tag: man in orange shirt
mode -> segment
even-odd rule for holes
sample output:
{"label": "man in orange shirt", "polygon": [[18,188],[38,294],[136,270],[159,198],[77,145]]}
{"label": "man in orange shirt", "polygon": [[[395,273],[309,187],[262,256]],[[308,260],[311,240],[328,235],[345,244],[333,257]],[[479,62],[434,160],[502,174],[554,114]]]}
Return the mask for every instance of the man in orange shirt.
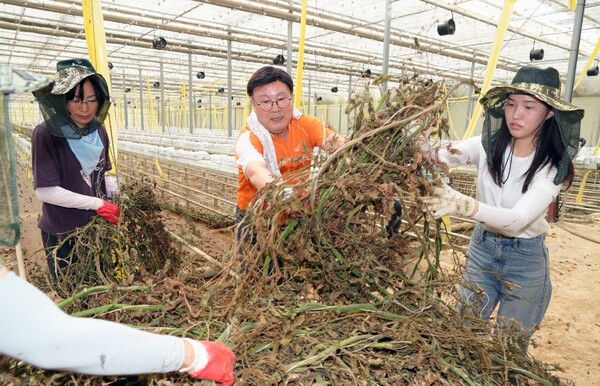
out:
{"label": "man in orange shirt", "polygon": [[[247,119],[247,125],[242,128],[235,145],[239,179],[237,198],[238,209],[235,222],[239,223],[243,221],[246,209],[257,192],[266,185],[280,178],[288,185],[293,185],[298,182],[298,171],[305,170],[307,179],[314,147],[318,147],[328,152],[334,151],[347,141],[344,136],[325,126],[322,120],[302,113],[293,106],[293,81],[289,74],[283,70],[267,65],[255,72],[248,81],[247,90],[254,110]],[[396,233],[400,225],[401,207],[397,202],[394,215],[386,228],[389,235]],[[244,227],[243,223],[238,229],[237,236],[240,242]]]}
{"label": "man in orange shirt", "polygon": [[320,119],[302,113],[293,107],[293,81],[289,74],[283,70],[267,65],[255,72],[247,83],[247,89],[254,111],[249,115],[246,126],[242,128],[235,145],[239,179],[239,184],[237,196],[238,214],[236,221],[240,222],[246,209],[258,190],[281,177],[286,184],[293,185],[295,181],[290,179],[290,174],[300,170],[308,171],[311,163],[313,148],[318,147],[329,152],[338,148],[347,141],[345,137],[326,127]]}

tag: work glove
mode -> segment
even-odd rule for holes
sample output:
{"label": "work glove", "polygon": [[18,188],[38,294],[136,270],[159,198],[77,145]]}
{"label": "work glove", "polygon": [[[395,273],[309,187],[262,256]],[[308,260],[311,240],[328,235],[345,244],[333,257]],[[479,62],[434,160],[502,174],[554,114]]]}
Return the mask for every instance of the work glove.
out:
{"label": "work glove", "polygon": [[289,198],[292,194],[294,190],[293,189],[292,187],[286,187],[280,192],[281,196],[284,200]]}
{"label": "work glove", "polygon": [[294,187],[285,187],[279,194],[283,202],[289,199],[295,194],[298,199],[302,200],[308,196],[308,192],[307,191],[302,189],[298,189]]}
{"label": "work glove", "polygon": [[203,341],[195,340],[184,338],[193,348],[194,352],[194,362],[188,367],[180,369],[179,372],[187,373],[192,378],[218,382],[223,386],[233,386],[235,377],[233,369],[235,364],[236,356],[225,344],[219,342]]}
{"label": "work glove", "polygon": [[456,214],[467,217],[473,217],[477,212],[479,207],[478,203],[474,198],[465,195],[453,189],[444,183],[443,185],[434,187],[432,195],[421,199],[436,219],[446,215],[452,214]]}
{"label": "work glove", "polygon": [[118,206],[111,203],[107,201],[103,201],[102,205],[97,209],[96,208],[96,213],[109,222],[115,225],[117,224],[120,213],[120,210]]}
{"label": "work glove", "polygon": [[[424,158],[430,161],[437,161],[437,153],[439,149],[439,144],[435,145],[430,140],[432,128],[429,124],[422,119],[416,119],[410,123],[407,132],[407,136],[413,136],[411,141],[417,147],[421,150],[421,154],[425,157]],[[427,125],[424,128],[423,125]]]}

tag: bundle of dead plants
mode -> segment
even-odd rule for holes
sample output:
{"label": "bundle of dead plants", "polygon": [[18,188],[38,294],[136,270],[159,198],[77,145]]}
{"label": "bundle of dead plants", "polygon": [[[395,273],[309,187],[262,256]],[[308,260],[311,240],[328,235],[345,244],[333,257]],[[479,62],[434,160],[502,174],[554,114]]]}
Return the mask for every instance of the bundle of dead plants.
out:
{"label": "bundle of dead plants", "polygon": [[[236,344],[242,385],[414,385],[499,385],[508,384],[509,375],[518,377],[522,384],[559,384],[559,380],[550,374],[547,367],[524,354],[518,347],[519,334],[493,335],[488,324],[456,309],[455,285],[458,280],[457,272],[443,272],[440,267],[442,239],[445,235],[442,223],[432,220],[419,198],[429,194],[434,180],[442,177],[448,170],[423,152],[415,139],[422,133],[444,131],[442,84],[414,77],[406,79],[378,105],[374,105],[367,90],[349,108],[357,108],[357,117],[350,140],[309,172],[310,178],[295,185],[290,195],[284,184],[272,184],[261,191],[247,212],[243,240],[236,248],[241,279],[233,285],[229,278],[213,284],[212,304],[226,305],[227,314],[239,327],[230,339]],[[403,207],[404,223],[398,234],[389,235],[386,229],[396,200]]]}
{"label": "bundle of dead plants", "polygon": [[[148,220],[128,221],[128,205],[121,204],[123,212],[119,228],[103,223],[103,236],[86,238],[82,245],[103,245],[88,256],[103,256],[86,271],[98,283],[115,283],[114,270],[124,269],[126,279],[117,284],[90,287],[63,300],[61,304],[68,312],[118,321],[151,331],[227,342],[237,355],[237,385],[505,385],[513,375],[523,384],[558,385],[561,381],[550,374],[551,368],[520,352],[517,333],[493,334],[489,324],[458,310],[455,289],[458,272],[441,270],[443,226],[430,218],[419,200],[445,170],[422,151],[415,140],[421,132],[444,132],[442,85],[415,77],[405,79],[397,89],[392,89],[382,103],[375,106],[367,90],[349,104],[357,116],[349,142],[309,170],[310,178],[297,184],[289,195],[282,184],[272,184],[260,191],[246,214],[243,242],[235,245],[229,269],[221,276],[206,280],[185,278],[186,266],[171,277],[168,270],[178,264],[149,255],[150,266],[131,261],[130,241]],[[63,373],[53,374],[12,363],[11,374],[21,373],[16,379],[28,377],[31,385],[80,384],[158,385],[183,384],[190,381],[175,373],[135,377],[89,377]],[[403,207],[403,224],[398,234],[389,235],[386,228],[396,201]],[[154,227],[145,245],[164,240],[163,248],[171,246]],[[132,192],[122,195],[128,198],[143,196]]]}
{"label": "bundle of dead plants", "polygon": [[59,271],[53,287],[61,297],[67,297],[83,288],[124,282],[141,273],[159,274],[159,272],[172,273],[181,265],[182,253],[173,245],[172,240],[165,227],[160,214],[161,208],[154,193],[152,185],[144,180],[120,187],[116,203],[122,211],[117,225],[113,225],[99,217],[95,217],[85,226],[79,229],[63,241],[72,242],[74,247],[69,258],[71,265]]}

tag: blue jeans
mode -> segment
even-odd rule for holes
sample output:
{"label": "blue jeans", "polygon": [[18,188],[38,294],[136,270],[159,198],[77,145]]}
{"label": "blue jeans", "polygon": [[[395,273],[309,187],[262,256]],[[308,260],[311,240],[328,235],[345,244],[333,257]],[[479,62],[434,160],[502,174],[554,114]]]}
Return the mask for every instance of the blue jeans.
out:
{"label": "blue jeans", "polygon": [[472,311],[485,320],[489,319],[494,309],[498,306],[498,316],[497,327],[502,328],[510,327],[522,333],[521,348],[526,351],[531,336],[536,328],[542,321],[550,301],[552,290],[550,275],[548,251],[544,242],[545,234],[531,239],[505,237],[485,231],[481,225],[477,223],[468,249],[466,269],[462,278],[460,292],[465,308],[468,304]]}

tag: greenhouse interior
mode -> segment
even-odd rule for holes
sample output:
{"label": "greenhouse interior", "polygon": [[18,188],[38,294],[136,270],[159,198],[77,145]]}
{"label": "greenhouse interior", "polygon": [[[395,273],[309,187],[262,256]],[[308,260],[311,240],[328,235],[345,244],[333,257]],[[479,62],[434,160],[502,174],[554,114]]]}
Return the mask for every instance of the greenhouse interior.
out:
{"label": "greenhouse interior", "polygon": [[[235,385],[600,385],[600,348],[589,349],[600,341],[597,306],[586,306],[589,295],[600,288],[600,263],[585,258],[596,256],[600,235],[600,0],[297,0],[1,0],[0,5],[0,65],[57,80],[57,61],[86,58],[106,81],[111,104],[103,123],[110,142],[111,171],[121,190],[115,195],[120,212],[119,227],[89,222],[70,242],[91,248],[78,254],[102,255],[91,270],[69,283],[66,273],[53,281],[46,265],[48,247],[38,235],[45,216],[32,151],[33,130],[46,119],[33,90],[3,95],[1,128],[3,183],[2,223],[15,240],[0,242],[0,263],[32,282],[69,314],[119,322],[152,333],[224,342],[236,353]],[[445,268],[463,257],[482,221],[457,212],[436,221],[426,216],[420,199],[433,191],[432,180],[444,181],[463,196],[478,198],[478,166],[439,167],[415,148],[414,121],[424,126],[439,151],[484,135],[487,108],[479,101],[492,88],[509,86],[520,69],[529,66],[557,69],[560,80],[560,99],[584,111],[572,160],[572,183],[552,199],[557,214],[544,220],[550,254],[552,275],[564,277],[555,287],[552,302],[582,295],[579,308],[552,305],[523,357],[496,332],[471,334],[443,318],[458,318],[457,311],[446,309],[455,291],[427,284],[427,293],[407,289],[426,278],[437,284]],[[256,188],[249,209],[240,209],[240,193],[247,167],[236,152],[258,103],[247,91],[251,76],[267,65],[284,71],[293,79],[292,108],[303,115],[317,118],[325,129],[341,135],[346,142],[334,150],[312,147],[310,177],[290,193],[275,183]],[[0,384],[45,385],[184,385],[190,380],[184,374],[86,373],[63,364],[52,370],[11,357],[0,342]],[[140,217],[123,223],[126,209],[153,208],[156,200],[165,219],[136,212]],[[379,237],[396,214],[401,216],[399,236]],[[400,107],[417,101],[424,115],[414,120]],[[587,296],[564,289],[587,277]],[[318,265],[324,285],[306,272]],[[343,264],[366,249],[364,262]],[[330,208],[339,190],[343,201],[336,210]],[[414,304],[396,296],[406,290]],[[383,255],[396,263],[372,262]],[[408,169],[406,179],[389,175]],[[303,257],[290,275],[294,256]],[[504,241],[520,239],[516,235],[500,236]],[[159,257],[151,253],[151,245],[162,250]],[[267,99],[272,109],[284,102]],[[401,195],[402,210],[392,213],[398,201]],[[252,225],[247,236],[239,223]],[[416,339],[392,331],[405,329]],[[154,264],[136,262],[142,255]],[[204,378],[228,386],[230,381]],[[447,337],[442,325],[450,324]],[[259,268],[249,263],[263,260]]]}

